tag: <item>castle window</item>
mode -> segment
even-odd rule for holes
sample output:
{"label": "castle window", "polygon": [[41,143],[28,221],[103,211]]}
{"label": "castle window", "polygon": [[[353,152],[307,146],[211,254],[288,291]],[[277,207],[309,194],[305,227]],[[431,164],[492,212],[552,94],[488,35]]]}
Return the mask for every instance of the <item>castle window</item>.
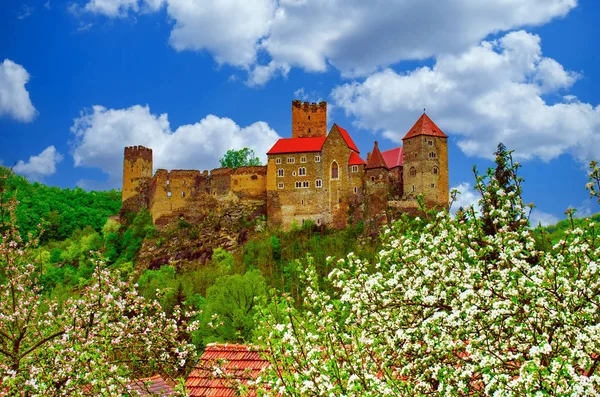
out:
{"label": "castle window", "polygon": [[431,185],[431,188],[435,188],[435,184],[433,182]]}
{"label": "castle window", "polygon": [[300,167],[298,170],[298,175],[301,176],[306,176],[306,168],[304,167]]}
{"label": "castle window", "polygon": [[436,158],[437,156],[435,152],[430,152],[429,154],[429,158]]}
{"label": "castle window", "polygon": [[184,197],[185,197],[185,191],[182,191],[181,196]]}
{"label": "castle window", "polygon": [[182,183],[183,186],[186,186],[186,182],[185,179]]}
{"label": "castle window", "polygon": [[[304,200],[301,200],[301,205],[304,205]],[[303,222],[304,224],[304,219]]]}
{"label": "castle window", "polygon": [[310,120],[310,115],[308,115],[308,120]]}
{"label": "castle window", "polygon": [[302,183],[300,181],[296,181],[295,183],[295,187],[297,188],[301,188],[302,187]]}
{"label": "castle window", "polygon": [[438,167],[433,167],[432,172],[434,175],[438,175],[439,172]]}
{"label": "castle window", "polygon": [[251,180],[257,180],[258,178],[258,176],[256,175],[252,175],[251,178]]}
{"label": "castle window", "polygon": [[306,161],[307,161],[305,156],[304,156],[300,158],[300,162],[302,163],[306,163]]}
{"label": "castle window", "polygon": [[292,174],[292,176],[296,176],[296,171],[293,171]]}
{"label": "castle window", "polygon": [[334,161],[332,164],[331,169],[331,179],[339,179],[339,170],[337,162]]}
{"label": "castle window", "polygon": [[280,177],[284,177],[284,169],[281,168],[277,170],[277,176]]}
{"label": "castle window", "polygon": [[288,157],[287,159],[287,163],[290,164],[295,163],[295,158],[293,157]]}
{"label": "castle window", "polygon": [[320,188],[322,188],[322,181],[321,179],[317,179],[315,182],[315,187]]}
{"label": "castle window", "polygon": [[415,167],[411,167],[409,171],[410,176],[416,176],[417,172]]}
{"label": "castle window", "polygon": [[278,184],[278,188],[281,189],[285,188],[284,187],[284,183],[283,182],[279,182]]}
{"label": "castle window", "polygon": [[167,192],[167,196],[169,199],[172,195],[172,194],[169,190],[169,192]]}
{"label": "castle window", "polygon": [[371,179],[372,182],[376,181],[375,180],[375,176],[372,176]]}
{"label": "castle window", "polygon": [[303,181],[302,183],[302,187],[305,188],[309,188],[309,182],[307,181]]}
{"label": "castle window", "polygon": [[428,140],[428,144],[429,146],[433,146],[433,141],[432,140]]}
{"label": "castle window", "polygon": [[353,173],[356,172],[358,172],[358,165],[352,165],[352,168],[351,169]]}
{"label": "castle window", "polygon": [[415,185],[412,185],[411,190],[413,192],[417,191],[416,190],[416,189]]}
{"label": "castle window", "polygon": [[358,189],[355,185],[354,190],[354,194],[357,194],[358,190]]}
{"label": "castle window", "polygon": [[166,181],[166,185],[170,185],[170,180],[167,179]]}
{"label": "castle window", "polygon": [[413,154],[413,158],[415,158],[416,159],[418,155],[416,152]]}
{"label": "castle window", "polygon": [[281,164],[282,163],[281,158],[276,158],[276,164]]}
{"label": "castle window", "polygon": [[315,162],[320,162],[321,160],[321,156],[317,155],[316,157],[315,155]]}
{"label": "castle window", "polygon": [[310,133],[311,132],[309,127],[308,129],[308,133]]}

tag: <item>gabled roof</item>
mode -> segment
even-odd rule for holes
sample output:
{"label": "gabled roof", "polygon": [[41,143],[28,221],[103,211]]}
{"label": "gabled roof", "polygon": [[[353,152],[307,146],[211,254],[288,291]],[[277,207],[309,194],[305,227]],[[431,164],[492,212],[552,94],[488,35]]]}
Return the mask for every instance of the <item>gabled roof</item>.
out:
{"label": "gabled roof", "polygon": [[313,137],[311,138],[283,138],[279,139],[267,153],[267,155],[278,154],[312,152],[316,152],[320,151],[326,139],[325,137]]}
{"label": "gabled roof", "polygon": [[379,142],[375,141],[373,150],[368,158],[367,164],[365,168],[365,169],[384,168],[388,168],[384,159],[378,147],[378,143]]}
{"label": "gabled roof", "polygon": [[[262,357],[263,351],[246,345],[230,344],[209,344],[186,381],[186,387],[190,396],[195,397],[225,397],[236,396],[240,385],[248,385],[249,380],[255,380],[261,371],[271,364]],[[256,396],[255,390],[250,389],[247,396]]]}
{"label": "gabled roof", "polygon": [[448,138],[431,119],[424,113],[422,115],[413,126],[402,139],[404,140],[410,138],[420,135],[436,136],[439,137]]}
{"label": "gabled roof", "polygon": [[352,151],[349,158],[348,165],[366,165],[366,163],[359,155],[359,154],[353,151]]}
{"label": "gabled roof", "polygon": [[381,153],[388,168],[393,168],[403,166],[403,147],[398,147],[393,149],[382,152]]}
{"label": "gabled roof", "polygon": [[164,381],[160,375],[156,375],[148,378],[138,379],[129,384],[129,389],[136,392],[141,396],[168,396],[174,394],[173,389]]}
{"label": "gabled roof", "polygon": [[360,152],[348,133],[345,129],[334,123],[334,125],[340,132],[348,147],[352,150],[358,153]]}

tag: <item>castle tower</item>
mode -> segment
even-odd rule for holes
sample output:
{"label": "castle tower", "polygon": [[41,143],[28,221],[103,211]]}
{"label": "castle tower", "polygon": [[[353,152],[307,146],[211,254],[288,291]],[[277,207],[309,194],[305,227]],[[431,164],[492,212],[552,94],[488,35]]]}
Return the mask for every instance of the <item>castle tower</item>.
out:
{"label": "castle tower", "polygon": [[299,100],[292,100],[292,138],[303,138],[320,137],[325,138],[327,134],[327,103],[323,101],[319,103],[315,103],[303,102]]}
{"label": "castle tower", "polygon": [[152,150],[141,146],[135,146],[131,147],[125,147],[124,152],[123,177],[122,196],[123,210],[130,211],[139,211],[140,209],[148,206],[147,200],[149,184],[152,177],[153,163]]}
{"label": "castle tower", "polygon": [[364,181],[365,191],[365,219],[374,223],[367,226],[372,227],[376,230],[383,224],[387,223],[388,194],[389,186],[389,171],[384,158],[378,147],[378,142],[375,140],[373,150],[367,155],[367,163],[365,167]]}
{"label": "castle tower", "polygon": [[447,137],[427,115],[423,114],[403,138],[403,184],[404,195],[413,196],[423,194],[426,203],[431,206],[449,207],[448,150]]}

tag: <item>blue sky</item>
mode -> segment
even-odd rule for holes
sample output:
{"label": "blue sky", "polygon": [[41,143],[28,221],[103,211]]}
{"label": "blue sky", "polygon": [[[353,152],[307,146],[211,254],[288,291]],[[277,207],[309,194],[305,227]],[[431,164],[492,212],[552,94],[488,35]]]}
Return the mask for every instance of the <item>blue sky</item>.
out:
{"label": "blue sky", "polygon": [[600,206],[590,200],[585,188],[587,161],[600,158],[600,45],[600,3],[593,0],[508,0],[485,3],[468,1],[308,0],[7,0],[0,17],[0,161],[29,178],[62,187],[107,188],[120,187],[123,146],[141,144],[154,148],[156,167],[206,169],[217,167],[219,157],[229,148],[250,147],[262,155],[278,138],[291,136],[291,100],[328,101],[330,126],[334,121],[349,130],[364,158],[377,139],[383,149],[395,147],[424,109],[449,137],[450,185],[462,189],[461,205],[474,201],[472,165],[484,171],[499,140],[506,144],[523,164],[525,200],[537,204],[531,219],[547,223],[562,219],[568,206],[578,208],[580,216],[600,211]]}

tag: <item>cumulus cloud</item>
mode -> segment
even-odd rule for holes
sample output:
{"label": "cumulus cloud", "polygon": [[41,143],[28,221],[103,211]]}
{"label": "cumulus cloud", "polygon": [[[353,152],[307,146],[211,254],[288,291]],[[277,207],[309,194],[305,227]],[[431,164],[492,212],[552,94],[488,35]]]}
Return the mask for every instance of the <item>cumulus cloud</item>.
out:
{"label": "cumulus cloud", "polygon": [[[493,33],[510,30],[524,26],[539,25],[566,14],[577,5],[577,0],[508,0],[482,3],[469,0],[442,1],[434,0],[393,1],[385,0],[256,0],[252,1],[242,0],[89,0],[84,9],[113,17],[123,16],[130,12],[136,12],[145,5],[150,9],[158,9],[163,3],[167,3],[167,12],[175,22],[171,35],[171,44],[178,50],[209,51],[218,63],[226,63],[250,70],[250,83],[257,85],[293,66],[309,71],[323,72],[331,65],[347,76],[364,75],[403,60],[423,59],[441,54],[459,53]],[[264,61],[256,62],[260,53],[265,53]]]}
{"label": "cumulus cloud", "polygon": [[450,189],[451,191],[455,189],[461,194],[456,195],[456,200],[452,204],[450,211],[452,215],[455,215],[459,208],[465,209],[471,206],[473,206],[476,212],[479,213],[479,206],[478,202],[481,198],[481,194],[473,188],[471,184],[467,182],[463,182],[455,186]]}
{"label": "cumulus cloud", "polygon": [[95,106],[88,112],[84,113],[74,121],[71,131],[74,135],[72,150],[75,166],[96,167],[108,174],[110,187],[119,187],[122,179],[123,148],[127,146],[142,145],[153,149],[154,168],[179,169],[209,169],[218,167],[218,160],[227,150],[249,147],[266,162],[266,153],[279,136],[267,123],[259,121],[245,127],[241,127],[229,118],[208,115],[197,123],[179,126],[176,130],[172,131],[167,114],[158,115],[151,113],[149,106],[136,105],[126,109],[110,109],[100,106]]}
{"label": "cumulus cloud", "polygon": [[26,122],[32,121],[35,117],[37,112],[30,99],[29,93],[25,87],[29,80],[30,76],[24,67],[6,58],[0,65],[0,116],[9,116],[19,121]]}
{"label": "cumulus cloud", "polygon": [[531,212],[529,217],[530,225],[533,228],[537,227],[540,223],[542,226],[546,226],[556,224],[560,219],[556,216],[552,214],[544,212],[534,208]]}
{"label": "cumulus cloud", "polygon": [[19,160],[13,168],[13,171],[18,174],[22,175],[33,181],[41,181],[44,177],[52,175],[56,172],[56,165],[63,160],[63,155],[58,152],[54,146],[49,146],[36,156],[31,156],[28,161]]}
{"label": "cumulus cloud", "polygon": [[347,115],[354,116],[359,127],[381,132],[390,139],[398,143],[419,116],[425,106],[440,128],[458,140],[458,145],[466,155],[492,158],[497,142],[502,142],[516,151],[515,156],[522,159],[538,158],[548,161],[568,151],[581,161],[592,158],[600,144],[600,107],[578,101],[573,97],[563,97],[563,101],[550,104],[544,99],[546,94],[558,94],[567,89],[581,76],[577,73],[567,71],[554,60],[542,56],[540,37],[523,31],[510,32],[496,41],[484,41],[461,54],[439,56],[433,67],[422,67],[402,74],[389,69],[376,73],[361,82],[354,81],[335,88],[331,95],[336,105],[344,109]]}

